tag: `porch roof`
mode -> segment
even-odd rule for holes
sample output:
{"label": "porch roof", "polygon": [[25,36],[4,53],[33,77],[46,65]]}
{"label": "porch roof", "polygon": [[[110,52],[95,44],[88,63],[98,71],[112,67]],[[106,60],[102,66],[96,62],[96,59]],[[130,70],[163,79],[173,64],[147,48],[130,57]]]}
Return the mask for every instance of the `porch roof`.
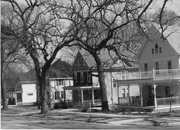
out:
{"label": "porch roof", "polygon": [[123,85],[132,84],[155,84],[153,83],[157,84],[172,83],[180,83],[180,80],[179,79],[175,79],[171,80],[173,79],[167,80],[153,80],[153,78],[148,78],[150,79],[138,79],[124,80],[118,80],[114,79],[113,82],[116,83]]}
{"label": "porch roof", "polygon": [[68,86],[67,88],[67,86],[62,89],[67,90],[87,90],[96,89],[100,89],[100,86],[82,86],[78,87],[72,86]]}

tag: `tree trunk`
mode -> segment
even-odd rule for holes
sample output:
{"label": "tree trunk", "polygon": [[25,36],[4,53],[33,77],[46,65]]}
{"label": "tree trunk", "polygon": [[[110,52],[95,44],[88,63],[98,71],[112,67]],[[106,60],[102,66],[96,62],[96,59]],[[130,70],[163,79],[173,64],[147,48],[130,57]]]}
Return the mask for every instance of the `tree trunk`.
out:
{"label": "tree trunk", "polygon": [[98,73],[98,77],[100,86],[101,99],[102,107],[102,111],[106,112],[110,110],[109,109],[107,97],[107,93],[105,81],[105,78],[103,70],[103,66],[99,57],[96,55],[95,57],[94,55],[94,60],[95,58]]}
{"label": "tree trunk", "polygon": [[[7,100],[6,93],[6,85],[4,79],[4,74],[0,75],[2,76],[1,79],[2,79],[1,84],[1,97],[3,106],[2,109],[4,109],[4,110],[8,108]],[[2,71],[2,73],[3,73],[3,72]]]}
{"label": "tree trunk", "polygon": [[47,114],[49,110],[47,97],[46,88],[46,82],[45,78],[42,78],[40,81],[40,85],[39,83],[40,87],[40,94],[41,92],[40,97],[41,95],[40,99],[41,97],[41,114]]}

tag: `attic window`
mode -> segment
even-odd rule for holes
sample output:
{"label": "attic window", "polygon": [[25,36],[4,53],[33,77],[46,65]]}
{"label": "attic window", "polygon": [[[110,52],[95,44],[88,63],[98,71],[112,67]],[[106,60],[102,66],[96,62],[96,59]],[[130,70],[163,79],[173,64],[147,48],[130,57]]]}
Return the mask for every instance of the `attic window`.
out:
{"label": "attic window", "polygon": [[156,43],[155,48],[155,53],[158,53],[158,45]]}

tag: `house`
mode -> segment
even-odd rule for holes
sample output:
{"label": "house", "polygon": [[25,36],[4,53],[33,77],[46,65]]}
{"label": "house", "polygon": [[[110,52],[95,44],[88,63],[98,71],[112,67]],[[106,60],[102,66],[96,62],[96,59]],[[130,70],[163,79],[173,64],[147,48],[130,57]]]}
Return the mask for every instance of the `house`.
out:
{"label": "house", "polygon": [[[91,101],[93,106],[101,105],[101,96],[99,83],[97,75],[96,63],[92,56],[86,51],[81,49],[77,54],[72,67],[73,78],[74,86],[66,87],[65,90],[72,90],[73,92],[73,101],[74,107],[82,107],[86,106]],[[119,79],[124,78],[126,77],[122,77],[122,74],[127,72],[131,72],[138,71],[138,67],[135,64],[131,63],[122,63],[113,52],[109,52],[106,50],[102,50],[99,55],[100,59],[103,64],[103,69],[105,77],[105,81],[107,92],[107,96],[109,105],[111,106],[114,104],[118,103],[118,96],[116,84],[113,84],[113,79]]]}
{"label": "house", "polygon": [[[73,85],[72,75],[70,71],[71,69],[71,65],[70,65],[66,62],[59,59],[52,64],[48,72],[48,79],[49,83],[47,87],[47,89],[48,101],[52,104],[64,100],[65,95],[68,101],[70,101],[72,100],[72,96],[71,91],[67,91],[66,94],[63,90],[63,87],[69,86]],[[37,102],[40,98],[37,96],[39,95],[38,92],[39,88],[38,87],[36,75],[34,68],[26,73],[19,76],[19,84],[17,85],[15,93],[16,93],[16,96],[15,96],[17,104],[33,104]]]}
{"label": "house", "polygon": [[73,80],[71,70],[71,65],[64,61],[58,60],[54,63],[53,63],[49,72],[49,76],[50,92],[50,99],[53,107],[54,103],[55,103],[63,101],[70,102],[72,102],[72,91],[70,90],[65,92],[63,88],[69,86],[73,86]]}
{"label": "house", "polygon": [[155,112],[165,111],[169,111],[169,109],[180,109],[180,29],[175,27],[169,27],[164,33],[165,39],[163,39],[158,26],[155,24],[151,26],[148,32],[148,38],[144,38],[142,47],[141,47],[137,56],[137,62],[139,66],[139,73],[138,70],[133,78],[129,76],[131,73],[124,74],[124,77],[128,77],[126,79],[114,80],[114,83],[117,84],[118,88],[122,88],[123,85],[129,88],[130,85],[135,85],[140,87],[138,91],[139,95],[135,97],[133,96],[128,96],[128,92],[129,93],[134,90],[127,90],[127,96],[125,95],[118,97],[120,105],[133,106],[137,106],[141,107],[145,109],[150,109]]}
{"label": "house", "polygon": [[18,81],[19,81],[15,88],[15,96],[16,104],[19,105],[33,105],[36,101],[37,103],[37,87],[36,78],[34,70],[31,70],[26,73],[22,73],[18,75],[20,76],[17,77],[19,77]]}

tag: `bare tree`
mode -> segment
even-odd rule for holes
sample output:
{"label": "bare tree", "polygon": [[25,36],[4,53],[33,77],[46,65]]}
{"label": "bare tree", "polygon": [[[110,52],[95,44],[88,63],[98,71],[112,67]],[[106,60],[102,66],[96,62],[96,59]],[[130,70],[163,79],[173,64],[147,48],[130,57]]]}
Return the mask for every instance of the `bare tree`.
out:
{"label": "bare tree", "polygon": [[[99,55],[102,49],[106,49],[115,51],[116,53],[122,61],[127,61],[128,57],[132,57],[132,54],[137,51],[137,47],[139,47],[138,42],[138,36],[139,32],[145,33],[144,28],[147,21],[144,16],[147,11],[152,4],[153,0],[150,0],[145,2],[141,0],[134,1],[132,0],[128,0],[124,1],[120,0],[115,1],[109,0],[100,0],[102,1],[94,0],[72,0],[64,6],[58,5],[58,3],[54,0],[53,5],[56,16],[61,19],[63,18],[71,23],[71,26],[76,27],[73,33],[76,33],[76,41],[70,45],[78,46],[84,49],[90,53],[93,57],[96,63],[96,66],[98,71],[98,75],[101,91],[102,111],[108,111],[109,109],[108,105],[106,87],[104,79],[103,66]],[[164,9],[167,2],[167,0],[164,0],[164,3],[161,9],[162,10]],[[66,15],[62,15],[59,13],[62,8]],[[129,51],[131,54],[128,55]]]}
{"label": "bare tree", "polygon": [[6,36],[3,32],[2,34],[3,28],[1,25],[1,97],[3,105],[3,109],[7,109],[8,107],[7,103],[6,90],[5,74],[6,70],[10,67],[10,65],[15,63],[18,58],[18,50],[19,48],[18,43],[14,42],[13,38],[11,37]]}
{"label": "bare tree", "polygon": [[48,112],[48,106],[46,89],[47,87],[46,81],[47,77],[46,76],[47,72],[50,67],[51,64],[56,57],[58,51],[62,49],[64,45],[68,44],[74,40],[74,34],[70,34],[71,30],[68,25],[66,26],[63,25],[64,22],[59,19],[57,20],[55,16],[53,15],[53,11],[49,9],[48,4],[47,6],[46,1],[30,0],[26,0],[23,5],[19,4],[16,0],[2,0],[7,3],[12,7],[10,8],[13,13],[13,14],[9,22],[10,23],[12,23],[8,26],[10,27],[9,32],[13,32],[10,34],[13,35],[16,39],[22,46],[25,50],[26,54],[28,54],[34,62],[38,84],[40,90],[41,104],[41,113],[44,113],[43,114]]}

